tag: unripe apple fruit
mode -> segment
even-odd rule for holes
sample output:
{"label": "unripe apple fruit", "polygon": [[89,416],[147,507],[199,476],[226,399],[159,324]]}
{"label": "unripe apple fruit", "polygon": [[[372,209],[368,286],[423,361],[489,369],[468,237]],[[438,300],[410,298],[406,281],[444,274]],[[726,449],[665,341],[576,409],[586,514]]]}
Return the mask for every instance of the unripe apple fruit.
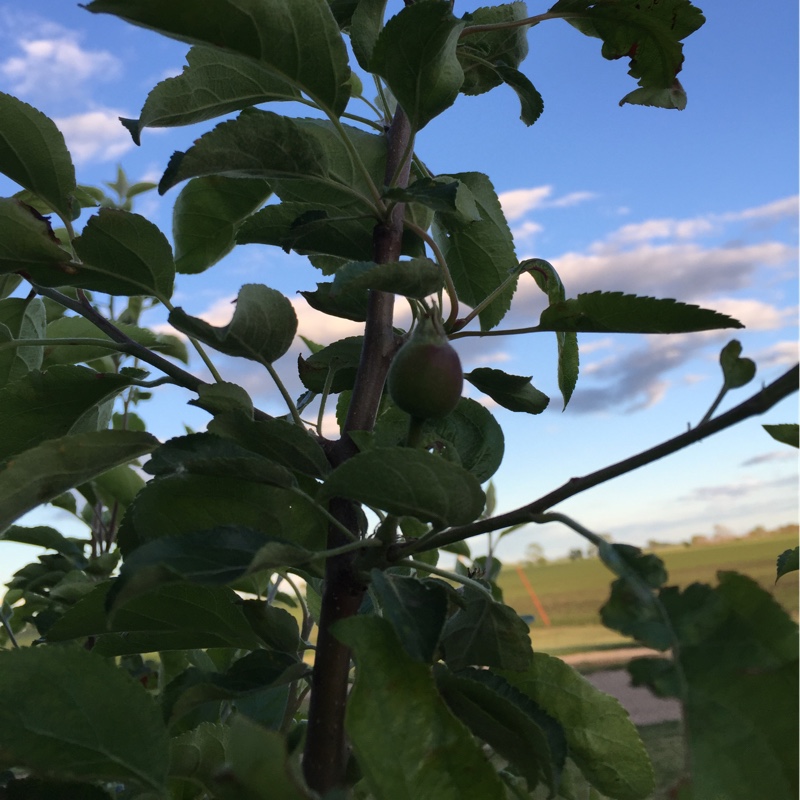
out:
{"label": "unripe apple fruit", "polygon": [[390,367],[387,380],[388,392],[395,405],[416,419],[425,419],[445,416],[455,409],[460,399],[463,385],[463,372],[459,357],[442,330],[438,318],[424,317],[418,324],[411,337],[398,351]]}

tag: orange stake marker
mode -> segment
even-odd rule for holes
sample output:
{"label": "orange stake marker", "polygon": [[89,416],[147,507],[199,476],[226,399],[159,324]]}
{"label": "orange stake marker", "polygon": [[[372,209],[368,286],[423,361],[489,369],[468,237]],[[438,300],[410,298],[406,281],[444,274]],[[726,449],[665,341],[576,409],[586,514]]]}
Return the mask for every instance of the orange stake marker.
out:
{"label": "orange stake marker", "polygon": [[545,626],[550,627],[551,625],[551,621],[523,570],[518,564],[516,570],[521,581],[538,612]]}

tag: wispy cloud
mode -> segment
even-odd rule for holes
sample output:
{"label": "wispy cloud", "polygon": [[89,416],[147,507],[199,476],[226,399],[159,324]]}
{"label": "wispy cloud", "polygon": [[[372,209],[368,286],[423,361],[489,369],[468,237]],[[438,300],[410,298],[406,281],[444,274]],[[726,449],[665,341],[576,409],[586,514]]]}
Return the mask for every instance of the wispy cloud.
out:
{"label": "wispy cloud", "polygon": [[89,50],[82,47],[80,34],[36,16],[22,13],[11,14],[6,9],[1,16],[3,49],[8,56],[0,62],[0,76],[13,92],[25,98],[73,98],[83,92],[86,83],[111,80],[121,75],[122,62],[107,50]]}
{"label": "wispy cloud", "polygon": [[788,449],[768,452],[748,459],[741,463],[742,467],[756,466],[761,464],[779,462],[791,460],[797,461],[797,452]]}
{"label": "wispy cloud", "polygon": [[500,193],[499,199],[505,215],[510,222],[520,219],[532,211],[544,208],[567,208],[594,198],[596,193],[585,191],[578,191],[550,199],[553,193],[553,186],[549,185],[512,190]]}

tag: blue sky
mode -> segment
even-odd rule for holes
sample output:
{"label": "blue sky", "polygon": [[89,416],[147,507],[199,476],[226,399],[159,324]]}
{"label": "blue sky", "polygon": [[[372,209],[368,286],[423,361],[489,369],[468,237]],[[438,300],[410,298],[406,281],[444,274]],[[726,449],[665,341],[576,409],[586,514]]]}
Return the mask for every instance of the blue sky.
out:
{"label": "blue sky", "polygon": [[[698,303],[731,314],[746,324],[745,331],[654,337],[581,335],[582,374],[572,402],[562,414],[555,378],[555,346],[551,336],[459,340],[464,369],[487,365],[526,376],[553,398],[549,410],[537,417],[493,409],[506,432],[506,459],[495,479],[500,512],[526,503],[563,483],[672,437],[700,420],[719,389],[718,350],[735,335],[759,367],[755,383],[728,396],[721,412],[797,361],[798,149],[798,10],[795,3],[753,4],[732,0],[704,8],[709,21],[686,41],[682,81],[689,98],[685,112],[617,105],[620,98],[635,87],[624,62],[603,61],[599,41],[584,37],[561,20],[542,24],[529,33],[530,54],[521,67],[545,98],[545,113],[531,129],[521,124],[515,96],[502,88],[478,98],[463,98],[419,135],[418,152],[434,172],[484,171],[493,179],[514,233],[519,258],[541,257],[555,264],[570,295],[593,289],[620,290]],[[53,118],[64,133],[83,184],[112,180],[119,162],[133,180],[157,180],[173,150],[184,149],[212,124],[146,132],[138,149],[116,118],[136,117],[153,84],[181,72],[186,46],[60,0],[13,4],[0,0],[0,89],[33,104]],[[797,421],[796,395],[768,413],[638,472],[592,490],[558,507],[591,529],[628,543],[685,539],[722,525],[739,534],[758,524],[770,526],[797,521],[797,452],[773,443],[760,424]],[[233,311],[230,302],[243,283],[262,282],[293,298],[303,334],[322,343],[358,333],[358,325],[313,314],[295,292],[313,288],[321,276],[299,257],[247,245],[201,276],[179,276],[174,302],[216,324],[225,324]],[[201,430],[208,419],[181,389],[167,388],[142,412],[160,439],[182,434],[184,423]],[[554,556],[585,544],[569,531],[552,525],[528,528],[502,540],[499,557],[514,560],[534,541]],[[276,390],[256,365],[216,357],[224,378],[242,383],[265,411],[285,413]],[[523,280],[503,328],[535,323],[544,303],[532,280]],[[176,189],[164,196],[144,195],[135,209],[168,231]],[[32,548],[4,545],[0,573],[9,573],[35,555]],[[277,364],[295,396],[300,390],[293,366],[302,342]],[[53,524],[74,535],[56,510],[32,514],[25,522]],[[16,188],[0,176],[0,194],[10,195]],[[456,2],[457,13],[479,4]]]}

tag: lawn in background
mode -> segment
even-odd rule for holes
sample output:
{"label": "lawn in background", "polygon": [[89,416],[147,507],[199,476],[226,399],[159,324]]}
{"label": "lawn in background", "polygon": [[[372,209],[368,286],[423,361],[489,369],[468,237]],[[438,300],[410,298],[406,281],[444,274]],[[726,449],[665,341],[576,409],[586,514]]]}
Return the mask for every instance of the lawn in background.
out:
{"label": "lawn in background", "polygon": [[[545,626],[514,565],[505,564],[499,578],[505,602],[514,608],[519,614],[536,616],[531,633],[535,649],[553,653],[566,653],[586,649],[602,649],[636,645],[633,641],[606,629],[600,621],[599,610],[608,597],[610,585],[614,577],[597,557],[521,566],[551,621],[551,627]],[[795,529],[773,535],[738,539],[712,544],[680,545],[651,550],[664,560],[669,576],[668,585],[677,585],[683,588],[694,582],[717,583],[717,572],[734,570],[750,576],[769,592],[797,619],[798,615],[798,573],[790,573],[775,584],[776,558],[780,553],[797,545],[797,533]]]}

